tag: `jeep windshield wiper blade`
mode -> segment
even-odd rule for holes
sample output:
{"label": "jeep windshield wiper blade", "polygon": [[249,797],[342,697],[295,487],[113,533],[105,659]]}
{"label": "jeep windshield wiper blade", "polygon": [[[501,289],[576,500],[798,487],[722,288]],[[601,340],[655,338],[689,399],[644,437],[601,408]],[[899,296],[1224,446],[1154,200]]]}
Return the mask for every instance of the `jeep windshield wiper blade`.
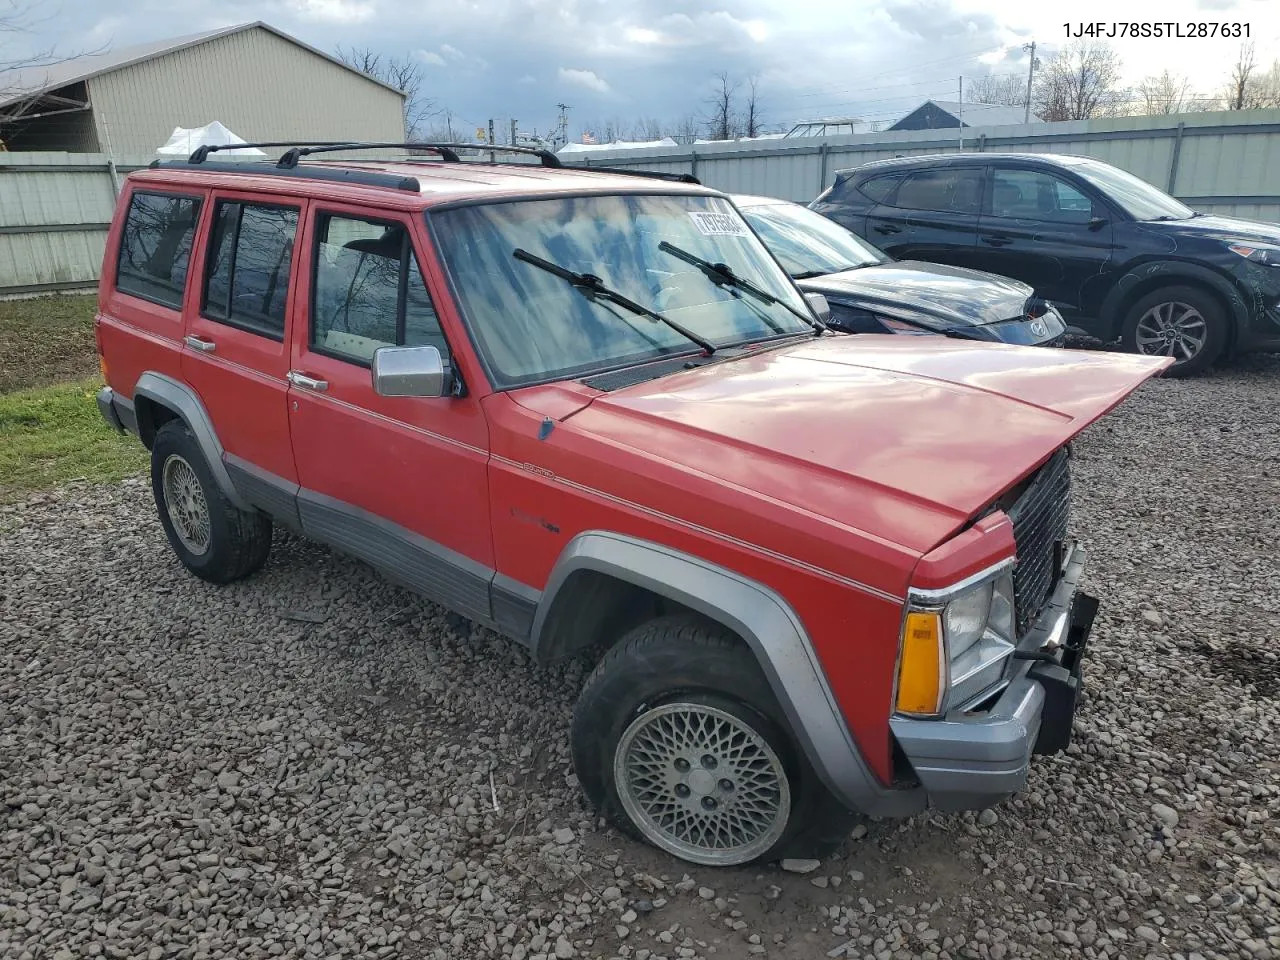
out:
{"label": "jeep windshield wiper blade", "polygon": [[815,329],[820,332],[827,329],[826,325],[795,308],[781,299],[738,276],[726,263],[712,263],[664,240],[659,243],[659,249],[678,258],[702,271],[705,276],[714,283],[720,283],[732,286],[764,302],[781,306]]}
{"label": "jeep windshield wiper blade", "polygon": [[590,300],[599,299],[613,303],[637,315],[644,316],[655,322],[663,323],[703,349],[707,355],[715,354],[716,348],[714,344],[663,314],[643,306],[604,284],[597,276],[568,270],[550,261],[530,253],[522,248],[516,248],[512,254],[514,258],[531,264],[567,282]]}

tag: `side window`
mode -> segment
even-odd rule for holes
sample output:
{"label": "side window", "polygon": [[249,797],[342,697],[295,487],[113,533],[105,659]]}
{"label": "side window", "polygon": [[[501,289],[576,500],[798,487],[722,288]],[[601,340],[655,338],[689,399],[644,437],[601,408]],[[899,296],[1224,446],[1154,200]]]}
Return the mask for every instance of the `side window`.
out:
{"label": "side window", "polygon": [[310,344],[317,350],[367,365],[378,347],[401,345],[435,345],[447,360],[446,344],[407,232],[403,225],[320,213],[317,218],[317,241],[312,302]]}
{"label": "side window", "polygon": [[879,203],[890,203],[892,195],[903,178],[903,174],[892,174],[874,178],[861,183],[857,189],[870,200]]}
{"label": "side window", "polygon": [[945,168],[925,170],[910,174],[903,182],[894,201],[895,206],[912,209],[969,214],[977,214],[980,204],[982,173],[979,168]]}
{"label": "side window", "polygon": [[1092,202],[1072,185],[1050,174],[1033,170],[993,170],[991,216],[1039,221],[1084,224],[1092,217]]}
{"label": "side window", "polygon": [[220,200],[215,209],[202,311],[206,317],[278,340],[283,339],[294,240],[296,235],[299,211],[295,208]]}
{"label": "side window", "polygon": [[121,291],[176,309],[181,308],[200,205],[200,201],[194,198],[151,193],[133,193],[122,233],[115,286]]}

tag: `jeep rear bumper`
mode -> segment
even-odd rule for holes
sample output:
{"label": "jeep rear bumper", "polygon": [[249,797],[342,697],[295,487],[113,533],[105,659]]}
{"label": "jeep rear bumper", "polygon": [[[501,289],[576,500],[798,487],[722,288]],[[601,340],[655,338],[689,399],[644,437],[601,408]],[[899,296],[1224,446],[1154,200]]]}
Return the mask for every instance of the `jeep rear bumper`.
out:
{"label": "jeep rear bumper", "polygon": [[116,393],[109,386],[105,386],[98,391],[96,398],[100,412],[109,425],[119,432],[126,432],[137,433],[137,424],[134,406],[130,401]]}
{"label": "jeep rear bumper", "polygon": [[[1078,545],[1071,553],[1055,591],[1038,620],[1020,642],[1010,681],[989,710],[953,713],[940,720],[892,718],[892,732],[928,798],[929,805],[942,810],[975,810],[987,807],[1025,788],[1032,753],[1057,753],[1068,745],[1080,686],[1081,663],[1098,602],[1077,590],[1087,555]],[[1052,663],[1042,652],[1051,652]]]}

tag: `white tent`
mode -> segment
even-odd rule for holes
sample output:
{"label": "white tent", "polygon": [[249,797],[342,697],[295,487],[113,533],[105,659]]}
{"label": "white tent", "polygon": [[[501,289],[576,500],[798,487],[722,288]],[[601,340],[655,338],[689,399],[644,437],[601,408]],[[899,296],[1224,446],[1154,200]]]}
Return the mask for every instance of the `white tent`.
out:
{"label": "white tent", "polygon": [[[216,120],[205,126],[194,128],[176,127],[167,143],[157,149],[157,155],[164,157],[187,157],[198,147],[208,145],[242,144],[247,142]],[[264,152],[255,148],[250,147],[217,151],[217,157],[261,158],[267,156]]]}
{"label": "white tent", "polygon": [[678,143],[672,138],[667,137],[652,141],[617,141],[609,143],[594,144],[568,143],[556,152],[561,155],[568,154],[625,149],[634,149],[658,147],[675,147]]}

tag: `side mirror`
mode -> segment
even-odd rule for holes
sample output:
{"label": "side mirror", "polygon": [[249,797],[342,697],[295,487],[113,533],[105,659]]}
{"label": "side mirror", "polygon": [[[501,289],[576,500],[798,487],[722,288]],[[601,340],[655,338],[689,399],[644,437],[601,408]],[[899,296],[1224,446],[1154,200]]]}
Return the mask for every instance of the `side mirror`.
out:
{"label": "side mirror", "polygon": [[814,292],[809,292],[804,294],[805,299],[812,312],[821,322],[825,323],[829,321],[831,316],[831,311],[829,303],[823,294]]}
{"label": "side mirror", "polygon": [[1109,222],[1107,218],[1099,216],[1094,216],[1087,222],[1087,226],[1090,231],[1096,231],[1100,229]]}
{"label": "side mirror", "polygon": [[376,393],[381,396],[404,397],[442,397],[449,392],[451,376],[446,372],[441,354],[437,346],[390,346],[378,348],[373,355],[371,365],[372,384]]}

